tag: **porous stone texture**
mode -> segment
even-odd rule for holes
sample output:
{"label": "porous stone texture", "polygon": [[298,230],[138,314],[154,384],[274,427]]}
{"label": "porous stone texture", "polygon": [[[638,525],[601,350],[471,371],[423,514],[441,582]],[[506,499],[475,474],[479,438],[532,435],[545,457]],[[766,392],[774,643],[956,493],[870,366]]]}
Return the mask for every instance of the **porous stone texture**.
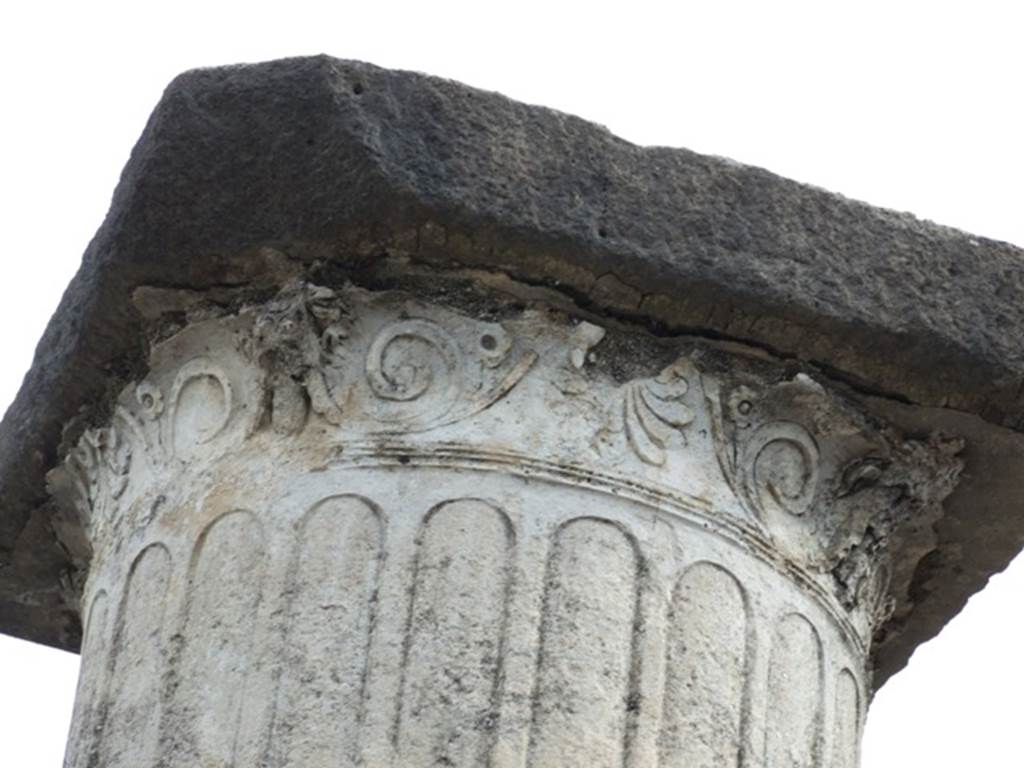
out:
{"label": "porous stone texture", "polygon": [[78,649],[81,639],[80,593],[92,558],[85,531],[54,507],[43,479],[86,428],[107,424],[122,386],[146,376],[150,338],[171,333],[198,307],[221,312],[272,296],[292,278],[335,287],[346,279],[370,289],[401,285],[409,271],[464,271],[480,281],[530,294],[541,289],[598,325],[614,318],[662,336],[731,343],[841,390],[868,414],[922,440],[937,429],[964,437],[964,480],[939,511],[930,505],[918,524],[933,531],[896,558],[911,586],[894,594],[893,612],[871,647],[876,685],[902,666],[915,646],[933,634],[1024,545],[1022,408],[1024,254],[1018,249],[875,208],[732,162],[674,149],[636,147],[580,119],[431,77],[320,57],[188,72],[170,84],[126,166],[109,213],[38,348],[36,359],[0,428],[0,631],[63,648]]}
{"label": "porous stone texture", "polygon": [[[750,351],[693,338],[662,339],[618,323],[597,324],[540,297],[524,299],[460,277],[436,273],[400,288],[370,290],[345,282],[332,286],[290,281],[277,294],[216,311],[195,304],[153,344],[146,376],[121,390],[106,423],[86,430],[48,481],[60,507],[77,519],[92,548],[84,599],[83,663],[67,768],[162,766],[478,766],[546,768],[644,766],[811,768],[854,766],[870,685],[869,654],[873,637],[912,583],[907,551],[929,551],[942,504],[960,477],[963,441],[954,434],[907,435],[868,414],[835,387]],[[155,318],[160,307],[189,307],[190,296],[168,292],[143,298]]]}
{"label": "porous stone texture", "polygon": [[635,147],[581,120],[433,78],[317,57],[185,73],[166,90],[125,170],[110,211],[45,334],[21,392],[0,426],[0,631],[84,653],[67,766],[562,766],[740,766],[750,768],[853,766],[869,695],[1024,545],[1023,387],[1024,251],[852,201],[728,161],[679,150]]}

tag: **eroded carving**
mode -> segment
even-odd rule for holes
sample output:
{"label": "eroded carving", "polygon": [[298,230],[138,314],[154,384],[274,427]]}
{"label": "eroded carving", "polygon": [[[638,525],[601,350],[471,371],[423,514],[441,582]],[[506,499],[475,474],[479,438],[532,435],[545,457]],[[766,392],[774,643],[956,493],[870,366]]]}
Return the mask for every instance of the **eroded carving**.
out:
{"label": "eroded carving", "polygon": [[602,341],[606,335],[606,330],[600,326],[586,321],[581,321],[576,326],[572,334],[569,346],[569,363],[575,369],[582,369],[588,361],[593,361],[597,359],[590,350]]}
{"label": "eroded carving", "polygon": [[733,384],[723,398],[722,385],[718,380],[704,376],[704,389],[712,420],[716,451],[723,474],[752,513],[769,531],[779,527],[794,527],[791,518],[807,517],[819,496],[821,481],[821,453],[815,435],[805,426],[792,418],[806,416],[802,409],[791,405],[792,400],[825,397],[824,389],[805,376],[799,376],[793,381],[767,388],[760,393],[747,384]]}
{"label": "eroded carving", "polygon": [[813,437],[802,425],[791,422],[771,422],[757,427],[743,445],[739,468],[747,498],[763,518],[770,519],[781,512],[799,518],[810,510],[816,497],[819,483],[819,449]]}
{"label": "eroded carving", "polygon": [[[438,403],[434,409],[442,414],[456,402],[462,382],[457,374],[463,363],[461,353],[453,337],[435,323],[419,319],[400,321],[383,329],[370,345],[365,366],[367,379],[373,392],[381,399],[401,403],[417,400],[433,390]],[[420,417],[431,420],[430,408],[421,410]],[[402,416],[387,413],[383,418],[387,419],[404,420]]]}
{"label": "eroded carving", "polygon": [[303,428],[310,408],[332,424],[337,425],[342,422],[345,399],[343,391],[350,375],[345,342],[352,331],[349,311],[336,292],[324,287],[294,281],[286,286],[275,298],[260,309],[254,323],[248,353],[265,369],[267,400],[263,406],[275,431],[284,434],[295,434]]}
{"label": "eroded carving", "polygon": [[132,458],[132,447],[123,437],[116,425],[104,428],[93,428],[85,430],[75,447],[70,450],[62,466],[53,471],[47,479],[52,494],[68,508],[74,509],[91,537],[95,535],[99,517],[95,512],[99,507],[111,507],[121,498],[128,484]]}
{"label": "eroded carving", "polygon": [[510,359],[513,347],[511,335],[499,324],[462,321],[459,328],[450,330],[431,320],[418,318],[398,321],[383,328],[377,333],[366,354],[365,373],[370,389],[378,399],[373,404],[374,416],[383,423],[395,425],[384,429],[426,430],[464,419],[487,408],[508,393],[536,361],[535,353],[525,352],[517,359]]}
{"label": "eroded carving", "polygon": [[[764,541],[830,592],[861,632],[882,624],[908,590],[912,573],[889,567],[888,551],[909,546],[923,557],[933,546],[930,525],[957,481],[959,442],[940,436],[913,441],[866,417],[855,407],[804,373],[782,379],[779,367],[749,365],[737,356],[712,352],[698,344],[665,344],[633,356],[633,337],[536,306],[492,314],[502,322],[485,321],[393,291],[374,292],[350,286],[333,289],[294,281],[271,300],[222,318],[204,319],[159,343],[151,376],[123,392],[108,426],[86,431],[50,483],[56,494],[71,499],[80,519],[103,522],[91,535],[100,541],[113,521],[144,529],[174,508],[172,485],[180,471],[200,471],[208,461],[228,459],[250,439],[269,446],[267,430],[293,438],[328,461],[350,448],[370,456],[388,441],[416,444],[438,457],[432,440],[449,452],[531,457],[553,470],[613,477],[651,499],[676,499],[740,529],[749,542]],[[127,490],[136,477],[150,478]]]}
{"label": "eroded carving", "polygon": [[889,553],[896,549],[926,553],[933,545],[932,524],[942,515],[941,504],[956,485],[962,465],[960,440],[936,433],[923,440],[906,439],[887,426],[872,422],[804,374],[776,384],[733,383],[703,378],[720,466],[724,476],[764,531],[789,558],[817,571],[830,574],[840,603],[849,611],[861,610],[869,629],[883,624],[890,617],[898,595],[905,594],[917,560],[911,556],[900,560],[911,572],[893,573]]}
{"label": "eroded carving", "polygon": [[164,399],[163,394],[159,387],[149,382],[142,382],[136,388],[136,399],[142,410],[143,416],[150,421],[155,421],[160,417],[164,410]]}
{"label": "eroded carving", "polygon": [[233,388],[222,368],[206,357],[191,360],[181,367],[172,386],[170,397],[171,408],[165,424],[170,433],[166,442],[178,456],[187,456],[196,448],[212,441],[224,430],[230,420],[233,407]]}
{"label": "eroded carving", "polygon": [[683,401],[689,389],[688,374],[692,367],[688,360],[683,359],[665,368],[657,377],[631,382],[625,386],[623,396],[623,418],[629,444],[640,459],[646,463],[657,466],[665,465],[666,449],[672,436],[677,434],[685,442],[682,430],[694,420],[694,412]]}
{"label": "eroded carving", "polygon": [[380,430],[427,430],[471,416],[502,398],[525,374],[537,358],[534,352],[515,354],[513,338],[500,324],[479,322],[453,316],[435,319],[428,316],[406,317],[373,329],[371,320],[356,321],[341,293],[325,288],[295,282],[258,313],[249,353],[266,370],[267,410],[272,427],[282,434],[295,434],[303,429],[310,409],[335,426],[342,425],[349,402],[363,395],[361,415],[370,414],[381,423]]}
{"label": "eroded carving", "polygon": [[[839,601],[850,610],[861,605],[867,613],[871,628],[876,630],[889,619],[895,609],[896,598],[907,594],[919,559],[935,548],[934,524],[943,516],[942,503],[957,485],[963,466],[961,454],[965,444],[962,439],[934,433],[925,440],[903,440],[886,430],[881,434],[888,439],[871,453],[854,461],[843,469],[829,494],[829,507],[838,523],[827,530],[829,561]],[[894,551],[903,551],[905,556],[895,560],[889,555]],[[905,553],[915,553],[919,557],[908,557]]]}
{"label": "eroded carving", "polygon": [[[830,707],[822,707],[822,670],[853,669],[836,707],[854,718],[872,632],[897,608],[912,575],[891,563],[890,551],[908,552],[911,566],[932,547],[930,528],[958,477],[960,442],[939,435],[911,440],[869,417],[838,391],[762,358],[756,363],[698,340],[661,339],[646,346],[618,323],[605,329],[549,308],[486,305],[479,295],[459,294],[450,306],[415,300],[408,293],[294,283],[269,302],[198,320],[155,345],[148,379],[123,390],[107,427],[87,431],[66,460],[84,516],[103,523],[89,531],[97,546],[90,583],[111,590],[133,627],[117,634],[127,650],[103,668],[118,677],[104,703],[126,726],[105,750],[111,764],[147,761],[152,719],[166,715],[177,724],[159,733],[161,750],[176,762],[355,762],[615,766],[649,762],[735,765],[749,759],[804,767],[821,763],[823,747],[858,736],[836,731]],[[116,557],[155,541],[168,541],[178,563],[165,596],[166,563],[154,548],[146,562],[148,590],[125,576]],[[134,665],[166,683],[158,705],[131,681]],[[159,634],[169,639],[163,658],[147,655]],[[168,605],[167,631],[158,626],[157,603]]]}

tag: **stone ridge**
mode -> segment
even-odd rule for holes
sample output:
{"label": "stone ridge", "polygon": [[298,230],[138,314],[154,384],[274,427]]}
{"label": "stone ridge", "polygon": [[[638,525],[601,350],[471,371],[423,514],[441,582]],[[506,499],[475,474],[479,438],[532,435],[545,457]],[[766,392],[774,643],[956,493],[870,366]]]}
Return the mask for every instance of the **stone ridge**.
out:
{"label": "stone ridge", "polygon": [[[586,309],[635,321],[663,333],[691,333],[743,342],[818,369],[868,395],[973,414],[993,425],[1018,430],[1024,421],[1019,392],[1024,356],[1017,339],[1024,324],[1024,254],[1020,249],[875,208],[753,168],[679,149],[637,147],[586,121],[439,79],[321,56],[188,72],[173,81],[154,112],[122,175],[107,216],[38,348],[35,361],[0,430],[0,630],[60,647],[78,647],[77,611],[68,605],[70,554],[57,547],[43,477],[58,461],[64,424],[84,410],[84,421],[100,422],[121,385],[144,372],[148,330],[131,298],[144,286],[175,287],[214,296],[229,289],[266,290],[315,267],[323,273],[368,280],[384,256],[400,256],[420,264],[474,267],[560,290]],[[1001,545],[962,553],[971,564],[969,579],[928,577],[936,589],[953,589],[938,615],[945,620],[1017,551],[1024,527],[1005,509],[991,521]]]}

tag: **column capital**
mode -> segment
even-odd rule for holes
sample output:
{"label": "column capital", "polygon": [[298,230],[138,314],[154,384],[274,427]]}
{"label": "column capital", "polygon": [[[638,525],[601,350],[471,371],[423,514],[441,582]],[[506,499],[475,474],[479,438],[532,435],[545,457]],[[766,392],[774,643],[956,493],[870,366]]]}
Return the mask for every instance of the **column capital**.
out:
{"label": "column capital", "polygon": [[64,542],[91,564],[82,599],[86,649],[69,754],[70,764],[138,765],[210,762],[286,765],[344,756],[367,765],[591,765],[652,764],[777,765],[783,760],[853,766],[870,683],[868,661],[873,637],[907,600],[914,558],[934,548],[933,523],[960,476],[962,439],[939,432],[912,437],[868,414],[842,388],[744,346],[685,335],[660,337],[517,283],[496,287],[457,273],[406,270],[400,287],[292,280],[271,296],[225,295],[216,307],[176,289],[144,292],[152,344],[145,377],[123,387],[106,422],[85,429],[49,480],[63,530],[84,531],[85,539]]}
{"label": "column capital", "polygon": [[[125,619],[154,596],[132,585],[163,584],[179,601],[163,627],[223,618],[203,584],[226,578],[212,552],[242,552],[251,579],[267,567],[260,606],[277,605],[301,574],[288,566],[297,533],[320,503],[340,514],[313,527],[336,548],[360,541],[360,566],[373,571],[394,534],[407,569],[379,571],[394,616],[409,615],[399,593],[462,596],[433,582],[434,564],[471,562],[474,542],[460,525],[479,518],[493,586],[530,571],[518,598],[487,592],[448,607],[498,630],[480,645],[519,637],[514,701],[532,700],[527,680],[556,695],[565,670],[545,667],[521,639],[542,632],[560,649],[572,634],[544,606],[576,605],[607,636],[611,676],[630,699],[629,715],[605,713],[610,733],[634,733],[636,748],[678,757],[688,700],[661,695],[682,685],[647,670],[679,648],[694,640],[677,617],[698,617],[696,635],[752,637],[726,661],[758,681],[785,680],[801,659],[821,696],[813,712],[795,699],[775,703],[807,754],[827,748],[834,708],[859,715],[871,687],[880,685],[1022,549],[1019,478],[1024,475],[1024,352],[1024,251],[874,207],[729,161],[675,149],[635,147],[580,119],[435,78],[319,56],[187,72],[169,85],[125,168],[110,210],[41,342],[23,386],[0,426],[0,631],[70,650],[80,650],[91,614],[108,614],[119,635],[98,633],[93,657],[111,658],[104,642],[157,628]],[[549,749],[539,732],[557,734],[561,721],[510,707],[493,747],[512,761]],[[620,634],[584,590],[598,552],[609,552],[610,617],[652,617],[654,630]],[[402,730],[380,712],[367,710],[368,761]],[[772,726],[766,683],[756,690],[732,692],[758,725]],[[196,651],[171,632],[168,668],[204,672]],[[115,673],[102,697],[133,703]],[[509,605],[515,628],[476,605]],[[277,613],[255,623],[284,643]],[[720,623],[698,592],[732,607]],[[374,663],[407,669],[388,647]],[[130,650],[111,663],[157,663]],[[774,754],[748,732],[749,754]],[[655,726],[661,710],[675,714],[667,732]],[[337,491],[358,479],[376,492]],[[596,688],[576,691],[599,710]],[[354,539],[333,524],[355,520]],[[330,561],[329,546],[310,561]]]}
{"label": "column capital", "polygon": [[691,336],[662,337],[558,303],[522,299],[529,287],[506,285],[504,293],[456,275],[427,271],[397,290],[369,290],[347,282],[331,287],[294,280],[266,301],[232,300],[215,310],[173,290],[145,298],[155,338],[147,377],[124,388],[107,423],[86,429],[49,486],[84,525],[93,549],[121,549],[131,537],[142,537],[183,488],[190,495],[216,477],[206,493],[217,494],[223,477],[246,474],[260,456],[299,457],[310,467],[370,465],[470,468],[595,489],[619,497],[629,497],[688,519],[797,579],[864,651],[895,610],[909,606],[908,591],[919,559],[935,548],[935,525],[962,469],[963,439],[940,430],[911,436],[865,412],[848,389],[750,348]]}

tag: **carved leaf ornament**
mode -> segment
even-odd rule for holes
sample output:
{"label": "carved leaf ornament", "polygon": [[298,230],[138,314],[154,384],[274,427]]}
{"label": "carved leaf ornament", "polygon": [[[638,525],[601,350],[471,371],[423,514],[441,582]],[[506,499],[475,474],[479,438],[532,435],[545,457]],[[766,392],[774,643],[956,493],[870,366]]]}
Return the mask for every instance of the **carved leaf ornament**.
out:
{"label": "carved leaf ornament", "polygon": [[671,437],[693,421],[695,412],[683,402],[690,386],[683,374],[685,362],[681,360],[663,370],[657,377],[629,383],[626,387],[623,399],[623,414],[626,433],[630,445],[641,460],[650,465],[661,466],[665,464],[667,457],[666,449]]}
{"label": "carved leaf ornament", "polygon": [[[585,400],[585,407],[566,415],[600,422],[598,436],[588,445],[574,443],[575,427],[562,436],[538,435],[536,444],[551,443],[564,456],[591,448],[597,462],[641,462],[649,468],[667,468],[672,450],[697,440],[686,460],[699,469],[704,456],[715,461],[739,503],[737,512],[792,561],[821,570],[827,568],[847,587],[849,604],[869,605],[880,624],[887,610],[888,577],[867,568],[876,563],[875,545],[865,539],[872,497],[857,499],[890,473],[886,487],[909,488],[905,510],[932,509],[951,491],[962,463],[955,457],[959,445],[889,444],[889,438],[872,432],[875,448],[851,462],[850,457],[864,451],[864,423],[844,413],[822,386],[802,375],[766,388],[753,376],[703,374],[689,357],[681,357],[657,375],[617,384],[597,370],[594,348],[606,335],[604,328],[585,322],[552,328],[532,345],[532,326],[481,321],[407,299],[390,303],[355,287],[338,291],[297,283],[246,316],[230,317],[232,343],[215,355],[210,349],[125,393],[107,428],[86,430],[52,483],[85,519],[103,524],[118,515],[136,460],[156,468],[171,458],[187,463],[245,438],[264,425],[284,435],[300,435],[313,415],[359,436],[425,432],[480,415],[511,392],[543,356],[554,363],[536,375],[557,379],[560,396]],[[498,427],[529,430],[517,413],[495,412]],[[813,433],[799,422],[810,407],[817,416]],[[675,483],[675,469],[655,474],[659,483]],[[888,468],[892,456],[906,456],[896,469]],[[615,453],[601,455],[614,434]],[[566,370],[573,376],[570,387],[562,386]],[[884,535],[885,527],[874,524],[875,535]],[[860,564],[861,549],[871,556]]]}

